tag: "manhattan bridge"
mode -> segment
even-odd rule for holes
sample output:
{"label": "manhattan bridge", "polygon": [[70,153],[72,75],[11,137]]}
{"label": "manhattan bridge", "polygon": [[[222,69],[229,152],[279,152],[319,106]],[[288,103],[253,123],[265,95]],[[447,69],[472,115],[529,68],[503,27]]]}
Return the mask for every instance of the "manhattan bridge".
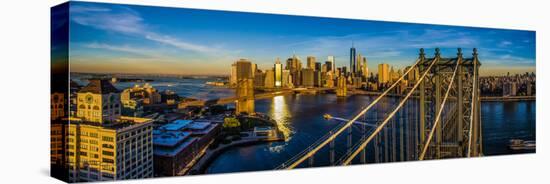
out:
{"label": "manhattan bridge", "polygon": [[[316,158],[328,156],[329,165],[346,165],[367,163],[367,154],[372,154],[373,163],[395,161],[420,160],[482,156],[482,136],[480,116],[479,80],[479,63],[477,49],[473,49],[472,57],[464,57],[460,47],[455,57],[442,57],[438,48],[437,48],[433,57],[426,57],[424,49],[420,49],[419,58],[404,73],[383,92],[350,119],[346,119],[330,131],[290,159],[280,165],[275,169],[289,169],[315,166]],[[377,111],[383,101],[387,99],[399,84],[412,72],[418,72],[418,78],[410,83],[402,96],[394,97],[397,101],[390,103],[390,109],[382,113],[374,113],[376,117],[367,117],[369,111]],[[334,147],[344,145],[346,147],[344,152],[336,153]],[[356,139],[352,138],[352,129],[361,129],[361,135],[355,135]]]}

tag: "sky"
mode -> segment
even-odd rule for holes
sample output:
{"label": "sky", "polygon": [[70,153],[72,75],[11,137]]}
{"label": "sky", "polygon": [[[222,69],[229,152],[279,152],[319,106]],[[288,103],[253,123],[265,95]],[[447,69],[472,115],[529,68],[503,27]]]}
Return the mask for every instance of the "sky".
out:
{"label": "sky", "polygon": [[146,73],[202,75],[226,75],[230,73],[230,65],[241,57],[258,64],[259,69],[271,69],[277,57],[284,61],[295,53],[305,65],[306,56],[314,56],[323,63],[329,55],[336,56],[336,67],[349,66],[349,52],[352,43],[359,53],[367,58],[369,70],[375,73],[379,63],[387,63],[398,68],[413,64],[417,58],[419,49],[424,47],[428,56],[433,56],[435,48],[441,48],[442,57],[455,57],[459,47],[463,49],[464,57],[470,57],[473,48],[478,48],[480,62],[482,62],[481,75],[501,75],[507,72],[516,73],[535,72],[535,31],[527,31],[450,26],[358,20],[250,13],[189,9],[80,2],[71,2],[69,11],[70,17],[69,57],[71,72],[117,73]]}

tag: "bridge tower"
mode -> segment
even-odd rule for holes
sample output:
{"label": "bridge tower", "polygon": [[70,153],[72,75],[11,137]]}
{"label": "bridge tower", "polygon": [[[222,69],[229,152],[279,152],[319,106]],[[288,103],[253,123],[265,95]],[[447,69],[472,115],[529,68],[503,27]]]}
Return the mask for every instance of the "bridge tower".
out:
{"label": "bridge tower", "polygon": [[347,89],[346,78],[342,76],[341,76],[337,78],[337,86],[336,93],[337,97],[345,97],[347,94]]}
{"label": "bridge tower", "polygon": [[[420,120],[419,129],[419,147],[422,148],[430,131],[434,130],[433,139],[429,143],[425,156],[426,159],[432,159],[462,157],[479,156],[481,152],[481,131],[479,89],[479,66],[481,65],[478,59],[477,49],[473,50],[472,58],[464,58],[461,50],[459,47],[456,57],[445,58],[441,57],[439,49],[436,49],[434,58],[426,58],[423,49],[420,50],[419,58],[420,62],[418,66],[420,73],[424,73],[434,60],[435,63],[424,80],[420,83],[418,94]],[[434,127],[436,116],[440,113],[442,115],[438,123]],[[449,89],[447,101],[442,100]],[[440,108],[444,103],[448,104],[444,108]],[[454,74],[454,81],[451,80]]]}
{"label": "bridge tower", "polygon": [[251,79],[240,79],[242,80],[238,80],[237,84],[236,93],[237,98],[236,103],[236,114],[240,114],[245,113],[249,115],[254,115],[255,113],[255,104],[254,95],[253,80]]}
{"label": "bridge tower", "polygon": [[236,94],[235,92],[237,98],[236,103],[236,114],[240,114],[245,113],[251,115],[255,115],[254,93],[253,70],[251,62],[245,59],[241,59],[235,63],[236,67],[237,79]]}

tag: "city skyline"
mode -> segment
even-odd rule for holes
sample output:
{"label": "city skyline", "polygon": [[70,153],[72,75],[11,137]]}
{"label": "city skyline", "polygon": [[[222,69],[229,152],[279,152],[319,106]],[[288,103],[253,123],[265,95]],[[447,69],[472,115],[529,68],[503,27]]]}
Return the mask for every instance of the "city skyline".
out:
{"label": "city skyline", "polygon": [[272,68],[276,58],[284,59],[296,54],[304,63],[309,55],[316,57],[318,62],[324,62],[328,56],[335,56],[336,67],[349,66],[349,50],[353,43],[357,53],[368,58],[368,66],[373,73],[377,73],[377,65],[384,62],[402,69],[418,58],[418,48],[425,48],[428,55],[432,55],[434,48],[439,47],[443,55],[455,55],[457,46],[466,51],[477,46],[482,62],[481,75],[503,75],[508,72],[515,73],[535,72],[535,32],[497,29],[386,22],[267,14],[258,14],[235,12],[126,5],[114,5],[95,3],[72,2],[70,10],[70,25],[72,34],[69,40],[71,71],[76,72],[107,73],[128,73],[208,75],[227,75],[231,72],[226,68],[242,57],[257,63],[259,68],[266,69]]}

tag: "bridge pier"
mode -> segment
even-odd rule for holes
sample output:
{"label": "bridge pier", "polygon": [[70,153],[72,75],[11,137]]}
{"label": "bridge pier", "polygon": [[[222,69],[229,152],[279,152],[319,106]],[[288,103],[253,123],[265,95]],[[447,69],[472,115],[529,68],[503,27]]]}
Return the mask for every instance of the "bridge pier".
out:
{"label": "bridge pier", "polygon": [[249,78],[244,78],[246,79],[240,79],[237,83],[236,94],[237,98],[236,103],[236,114],[240,114],[245,113],[249,115],[254,115],[255,113],[255,104],[254,93],[253,80]]}
{"label": "bridge pier", "polygon": [[337,97],[345,97],[347,94],[347,87],[346,78],[342,76],[337,78],[337,86],[336,93]]}

